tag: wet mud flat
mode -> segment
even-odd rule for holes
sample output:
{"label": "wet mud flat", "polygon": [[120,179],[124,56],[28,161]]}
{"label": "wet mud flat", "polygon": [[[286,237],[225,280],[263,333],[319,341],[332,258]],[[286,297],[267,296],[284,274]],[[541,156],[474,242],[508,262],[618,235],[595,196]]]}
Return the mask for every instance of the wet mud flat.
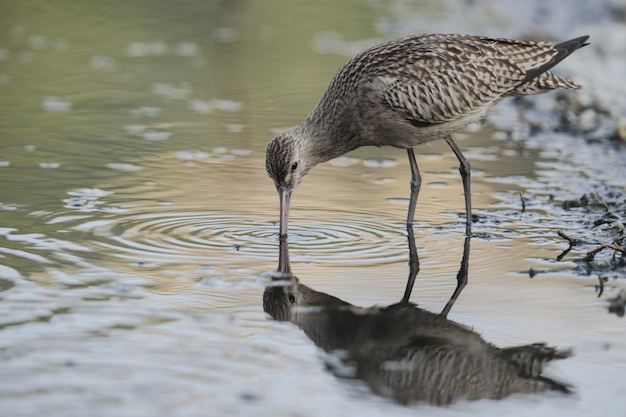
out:
{"label": "wet mud flat", "polygon": [[[539,178],[540,182],[559,180],[571,176],[571,180],[563,182],[564,187],[534,195],[532,185],[528,191],[519,193],[519,210],[523,213],[527,208],[527,199],[540,198],[544,204],[543,209],[552,215],[556,229],[551,234],[555,241],[562,241],[566,247],[561,253],[555,254],[554,261],[574,261],[573,272],[582,276],[597,276],[596,290],[598,298],[604,297],[608,311],[622,317],[625,311],[626,293],[623,284],[626,279],[626,187],[623,158],[626,153],[626,125],[623,116],[603,103],[600,94],[591,95],[584,93],[566,94],[559,92],[550,96],[514,99],[510,104],[515,110],[514,122],[502,123],[501,119],[495,118],[500,134],[508,139],[518,141],[520,148],[528,145],[544,147],[547,142],[555,143],[546,147],[552,152],[559,147],[570,150],[556,152],[559,163],[544,168],[552,171],[548,179]],[[529,273],[531,278],[542,272],[531,269]],[[609,296],[605,291],[608,287],[614,290]]]}
{"label": "wet mud flat", "polygon": [[[599,298],[603,295],[605,286],[611,286],[614,280],[624,281],[626,277],[626,229],[624,223],[626,219],[626,193],[620,190],[612,189],[606,189],[590,194],[584,194],[578,199],[562,201],[561,206],[567,210],[576,210],[580,212],[580,221],[575,233],[559,231],[559,236],[567,242],[568,246],[556,259],[560,261],[574,253],[574,261],[577,265],[575,271],[582,275],[598,277],[597,292]],[[621,289],[615,296],[607,298],[608,303],[608,312],[624,317],[626,303],[626,289]]]}

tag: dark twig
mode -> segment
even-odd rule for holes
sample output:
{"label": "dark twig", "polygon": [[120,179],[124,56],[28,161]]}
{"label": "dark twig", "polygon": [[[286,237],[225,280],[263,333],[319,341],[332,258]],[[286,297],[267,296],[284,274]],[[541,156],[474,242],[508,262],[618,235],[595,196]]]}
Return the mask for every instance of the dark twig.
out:
{"label": "dark twig", "polygon": [[569,243],[569,247],[567,248],[557,256],[556,261],[560,261],[571,251],[572,247],[576,245],[577,241],[569,236],[564,232],[562,230],[558,230],[557,232],[559,236],[568,241]]}
{"label": "dark twig", "polygon": [[614,298],[607,300],[610,302],[609,309],[609,313],[615,313],[617,316],[622,317],[624,316],[626,308],[626,290],[622,289],[618,295]]}
{"label": "dark twig", "polygon": [[562,230],[558,230],[557,232],[559,236],[568,241],[570,245],[570,247],[576,245],[577,241],[569,236],[563,231]]}
{"label": "dark twig", "polygon": [[560,261],[571,251],[572,247],[571,245],[567,248],[557,256],[556,260],[559,261]]}
{"label": "dark twig", "polygon": [[595,255],[605,249],[612,249],[616,252],[621,252],[622,256],[626,256],[626,249],[623,247],[614,243],[609,244],[602,244],[596,248],[588,252],[587,253],[583,260],[587,262],[593,261]]}
{"label": "dark twig", "polygon": [[606,279],[606,277],[598,276],[598,279],[599,283],[596,287],[596,291],[598,292],[598,296],[596,297],[600,298],[602,296],[604,289],[604,283]]}

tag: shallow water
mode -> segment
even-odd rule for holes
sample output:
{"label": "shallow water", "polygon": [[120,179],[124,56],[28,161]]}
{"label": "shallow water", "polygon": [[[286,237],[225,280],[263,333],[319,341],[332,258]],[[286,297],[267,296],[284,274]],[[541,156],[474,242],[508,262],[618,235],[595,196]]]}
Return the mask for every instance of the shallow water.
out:
{"label": "shallow water", "polygon": [[[596,295],[597,274],[579,275],[576,261],[586,250],[574,248],[560,263],[554,259],[569,245],[555,233],[560,229],[580,238],[582,223],[595,215],[582,209],[564,210],[556,202],[606,188],[625,191],[624,149],[549,131],[517,139],[503,138],[519,111],[509,100],[495,110],[488,125],[457,139],[473,167],[473,204],[480,220],[474,224],[468,284],[449,317],[470,326],[499,347],[541,341],[575,350],[576,356],[548,367],[549,375],[575,385],[576,395],[566,398],[554,395],[461,403],[442,410],[420,405],[405,408],[373,395],[357,383],[338,380],[324,369],[322,353],[294,326],[272,321],[262,311],[261,296],[277,263],[278,197],[264,170],[264,148],[275,131],[299,122],[314,105],[332,74],[351,54],[381,40],[416,32],[455,31],[517,36],[545,27],[558,39],[587,33],[611,40],[608,3],[578,1],[578,10],[560,10],[557,2],[529,2],[522,14],[512,2],[476,2],[474,7],[438,2],[298,2],[178,2],[176,8],[146,2],[120,4],[8,1],[0,7],[0,39],[0,407],[13,416],[41,415],[304,415],[381,415],[386,414],[479,415],[624,415],[625,363],[624,320],[607,312],[608,299],[626,287],[623,275],[611,271],[601,298]],[[408,271],[405,220],[409,169],[403,150],[365,148],[314,169],[294,194],[290,227],[291,268],[305,284],[358,305],[389,304],[401,299]],[[436,142],[417,149],[424,182],[417,207],[415,232],[422,268],[411,299],[421,306],[439,312],[454,288],[462,250],[464,227],[462,189],[455,158],[443,143]],[[584,84],[591,76],[575,69],[597,52],[592,45],[563,63]],[[621,106],[625,103],[594,80],[590,91]],[[624,63],[617,59],[607,71],[624,74]],[[526,210],[522,214],[520,192],[525,196]],[[540,273],[530,280],[530,268]]]}

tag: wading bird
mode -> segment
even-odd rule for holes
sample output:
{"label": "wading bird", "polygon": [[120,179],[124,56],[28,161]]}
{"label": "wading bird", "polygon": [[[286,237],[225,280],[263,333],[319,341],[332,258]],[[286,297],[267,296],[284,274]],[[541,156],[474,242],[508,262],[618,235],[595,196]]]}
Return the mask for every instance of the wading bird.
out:
{"label": "wading bird", "polygon": [[509,96],[537,94],[555,89],[577,89],[581,87],[572,81],[552,74],[548,71],[576,50],[587,44],[588,35],[560,43],[537,42],[454,34],[427,34],[407,37],[372,47],[351,59],[334,76],[319,103],[302,123],[288,131],[279,134],[267,145],[266,170],[274,182],[280,196],[280,238],[286,240],[291,194],[306,173],[317,164],[330,160],[362,146],[391,146],[407,150],[411,170],[410,195],[407,224],[412,224],[421,181],[421,177],[415,158],[413,146],[444,138],[459,160],[465,200],[466,235],[471,237],[471,221],[470,165],[450,136],[472,122],[478,121],[501,99]]}

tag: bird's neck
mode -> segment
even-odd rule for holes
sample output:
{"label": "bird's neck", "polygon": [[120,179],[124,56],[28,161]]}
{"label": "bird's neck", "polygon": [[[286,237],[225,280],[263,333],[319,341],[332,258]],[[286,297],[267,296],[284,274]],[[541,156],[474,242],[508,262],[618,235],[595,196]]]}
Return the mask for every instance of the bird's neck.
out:
{"label": "bird's neck", "polygon": [[343,155],[357,148],[356,141],[352,139],[350,132],[343,132],[336,128],[336,124],[331,123],[327,120],[323,121],[310,116],[301,124],[303,133],[306,138],[306,143],[304,150],[310,163],[310,168],[320,163],[328,161]]}

